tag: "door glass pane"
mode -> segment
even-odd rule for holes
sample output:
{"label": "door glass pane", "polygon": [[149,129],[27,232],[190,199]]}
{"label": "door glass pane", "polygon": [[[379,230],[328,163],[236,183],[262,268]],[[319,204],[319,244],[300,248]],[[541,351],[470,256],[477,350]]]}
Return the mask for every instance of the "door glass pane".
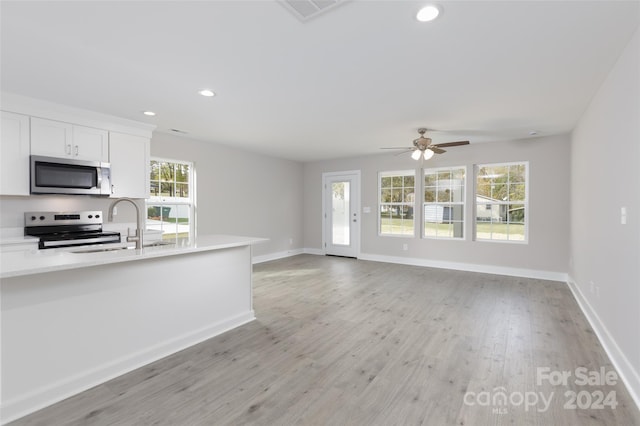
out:
{"label": "door glass pane", "polygon": [[331,222],[332,226],[332,245],[350,245],[350,211],[349,207],[350,195],[350,181],[345,181],[343,182],[332,182],[332,218]]}

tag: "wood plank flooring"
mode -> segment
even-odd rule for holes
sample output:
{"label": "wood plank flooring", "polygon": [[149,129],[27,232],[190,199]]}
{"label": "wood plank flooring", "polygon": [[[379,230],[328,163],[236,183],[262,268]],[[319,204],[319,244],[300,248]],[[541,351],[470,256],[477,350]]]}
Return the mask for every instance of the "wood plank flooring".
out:
{"label": "wood plank flooring", "polygon": [[[640,413],[619,379],[615,386],[580,386],[572,376],[566,385],[537,384],[537,367],[574,373],[576,368],[614,370],[567,287],[564,283],[309,255],[302,255],[254,266],[254,306],[258,320],[122,376],[17,421],[13,425],[447,425],[640,425]],[[616,394],[616,409],[564,408],[570,392],[582,393],[581,405],[590,407],[600,392]],[[526,407],[521,398],[533,398],[533,392],[550,401],[546,410],[542,401]],[[501,392],[509,398],[504,405],[496,395]]]}

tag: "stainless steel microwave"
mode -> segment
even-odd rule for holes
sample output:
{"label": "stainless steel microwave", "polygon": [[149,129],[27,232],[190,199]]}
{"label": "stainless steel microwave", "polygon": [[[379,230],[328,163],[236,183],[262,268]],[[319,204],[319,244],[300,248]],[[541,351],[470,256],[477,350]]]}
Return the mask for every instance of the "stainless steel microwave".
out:
{"label": "stainless steel microwave", "polygon": [[108,196],[111,192],[111,182],[110,163],[31,155],[30,160],[30,193],[35,194],[63,194]]}

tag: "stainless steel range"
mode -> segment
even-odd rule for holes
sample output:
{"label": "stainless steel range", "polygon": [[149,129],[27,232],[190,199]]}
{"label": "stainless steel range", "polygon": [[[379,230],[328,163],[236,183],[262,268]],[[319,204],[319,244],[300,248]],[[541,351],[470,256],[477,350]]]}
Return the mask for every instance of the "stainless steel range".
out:
{"label": "stainless steel range", "polygon": [[98,244],[117,243],[121,242],[120,233],[116,232],[102,231],[103,218],[102,211],[84,211],[80,212],[25,212],[25,235],[36,236],[40,238],[39,245],[40,249],[67,247]]}

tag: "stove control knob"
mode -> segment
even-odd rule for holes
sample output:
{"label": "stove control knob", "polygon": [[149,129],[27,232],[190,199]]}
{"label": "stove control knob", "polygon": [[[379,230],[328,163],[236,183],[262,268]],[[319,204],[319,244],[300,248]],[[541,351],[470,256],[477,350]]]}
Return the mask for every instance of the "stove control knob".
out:
{"label": "stove control knob", "polygon": [[36,216],[31,216],[31,220],[33,221],[37,219]]}
{"label": "stove control knob", "polygon": [[39,219],[41,220],[45,220],[45,216],[40,216]]}
{"label": "stove control knob", "polygon": [[90,219],[93,218],[93,215],[88,215],[89,220]]}
{"label": "stove control knob", "polygon": [[100,218],[100,215],[96,214],[98,215],[95,215],[96,220],[97,219]]}

